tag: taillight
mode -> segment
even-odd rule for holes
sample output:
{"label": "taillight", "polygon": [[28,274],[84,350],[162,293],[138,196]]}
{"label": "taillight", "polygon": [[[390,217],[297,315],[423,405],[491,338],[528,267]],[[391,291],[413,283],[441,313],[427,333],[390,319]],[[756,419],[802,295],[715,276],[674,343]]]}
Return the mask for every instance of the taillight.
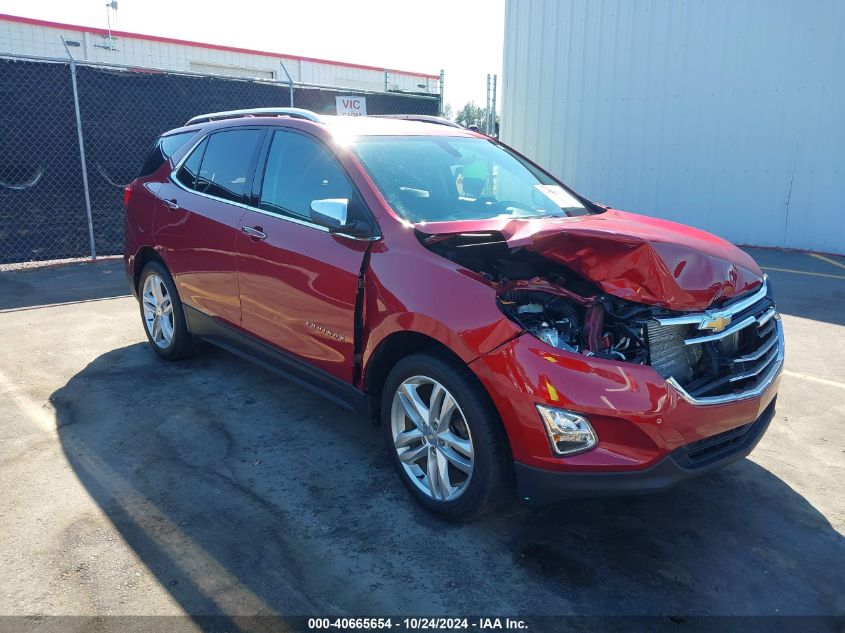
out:
{"label": "taillight", "polygon": [[124,188],[123,195],[123,204],[125,209],[129,209],[128,208],[133,191],[132,185],[130,184]]}

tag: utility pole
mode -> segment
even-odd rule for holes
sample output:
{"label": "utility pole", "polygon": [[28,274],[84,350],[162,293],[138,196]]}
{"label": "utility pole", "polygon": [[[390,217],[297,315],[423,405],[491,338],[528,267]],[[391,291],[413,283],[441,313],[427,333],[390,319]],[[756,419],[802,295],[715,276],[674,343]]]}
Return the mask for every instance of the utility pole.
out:
{"label": "utility pole", "polygon": [[106,3],[107,13],[108,39],[109,38],[108,48],[111,50],[114,50],[114,41],[112,36],[111,27],[111,11],[117,11],[118,5],[117,0],[111,0],[110,2]]}
{"label": "utility pole", "polygon": [[498,79],[498,75],[493,75],[493,96],[492,103],[490,109],[490,127],[491,135],[498,137],[498,134],[496,128],[496,82]]}
{"label": "utility pole", "polygon": [[440,72],[439,95],[439,116],[443,117],[444,113],[444,84],[445,74],[442,68]]}
{"label": "utility pole", "polygon": [[488,72],[487,77],[487,90],[486,97],[485,114],[484,129],[484,133],[489,135],[489,131],[491,91],[491,76]]}

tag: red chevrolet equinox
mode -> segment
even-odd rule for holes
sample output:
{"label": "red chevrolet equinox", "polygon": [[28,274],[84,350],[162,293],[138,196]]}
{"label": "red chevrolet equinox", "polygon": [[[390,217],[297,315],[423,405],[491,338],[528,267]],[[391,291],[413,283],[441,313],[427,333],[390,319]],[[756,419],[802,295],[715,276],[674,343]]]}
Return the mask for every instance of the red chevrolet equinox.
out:
{"label": "red chevrolet equinox", "polygon": [[432,118],[331,117],[291,108],[234,111],[202,115],[159,137],[139,176],[125,189],[125,265],[151,348],[167,361],[185,358],[205,339],[380,422],[390,458],[409,493],[427,509],[453,519],[469,519],[492,509],[515,489],[523,501],[541,505],[568,497],[658,491],[748,455],[772,420],[784,353],[782,327],[766,277],[747,254],[720,238],[682,225],[604,207],[585,199],[519,153],[486,136]]}

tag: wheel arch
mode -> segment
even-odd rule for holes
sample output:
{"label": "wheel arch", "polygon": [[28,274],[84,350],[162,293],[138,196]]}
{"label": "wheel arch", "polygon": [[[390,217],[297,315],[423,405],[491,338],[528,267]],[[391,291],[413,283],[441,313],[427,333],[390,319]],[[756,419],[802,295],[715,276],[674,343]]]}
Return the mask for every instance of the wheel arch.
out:
{"label": "wheel arch", "polygon": [[448,357],[466,368],[488,400],[492,410],[496,412],[496,417],[506,442],[508,451],[511,455],[510,437],[492,398],[486,387],[467,362],[448,346],[432,336],[416,331],[405,330],[394,332],[384,337],[370,355],[364,369],[364,388],[367,394],[373,421],[379,422],[379,411],[383,385],[389,373],[399,360],[412,354],[423,352],[429,352]]}
{"label": "wheel arch", "polygon": [[162,265],[169,271],[166,264],[159,254],[157,253],[155,249],[149,246],[144,246],[139,249],[135,255],[132,277],[133,285],[137,296],[140,291],[139,285],[142,272],[145,266],[152,261],[156,261]]}
{"label": "wheel arch", "polygon": [[463,363],[462,359],[440,341],[428,335],[419,332],[406,330],[395,332],[384,337],[370,355],[364,369],[364,388],[368,396],[374,419],[378,419],[378,413],[384,381],[391,370],[400,359],[411,354],[427,351],[435,351],[448,354],[458,361]]}

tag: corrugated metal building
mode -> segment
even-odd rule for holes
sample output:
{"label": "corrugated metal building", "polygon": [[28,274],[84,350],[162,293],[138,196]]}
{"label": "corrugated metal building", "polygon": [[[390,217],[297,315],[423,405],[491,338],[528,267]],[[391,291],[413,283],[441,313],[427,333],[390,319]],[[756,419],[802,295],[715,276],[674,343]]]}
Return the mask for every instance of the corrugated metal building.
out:
{"label": "corrugated metal building", "polygon": [[845,3],[840,0],[658,0],[635,2],[612,0],[508,0],[506,6],[501,137],[586,195],[611,206],[679,221],[709,230],[738,243],[845,253]]}
{"label": "corrugated metal building", "polygon": [[72,51],[77,60],[157,69],[286,81],[287,77],[281,67],[282,61],[295,82],[361,90],[384,91],[386,86],[392,91],[439,94],[439,75],[394,70],[338,61],[334,61],[167,38],[121,31],[71,25],[15,16],[0,14],[0,54],[66,58],[61,36],[81,44]]}

